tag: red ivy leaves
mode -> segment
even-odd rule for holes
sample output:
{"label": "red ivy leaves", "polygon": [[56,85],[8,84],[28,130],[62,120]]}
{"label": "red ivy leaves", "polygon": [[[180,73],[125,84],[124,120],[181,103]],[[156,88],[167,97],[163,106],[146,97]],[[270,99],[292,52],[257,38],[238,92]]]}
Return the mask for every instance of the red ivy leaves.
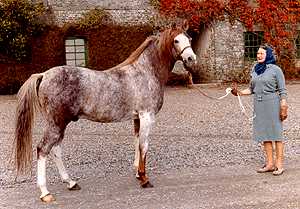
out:
{"label": "red ivy leaves", "polygon": [[265,32],[266,32],[264,37],[265,41],[271,44],[276,47],[278,55],[285,54],[285,55],[289,54],[293,54],[294,48],[294,44],[291,40],[295,39],[296,33],[296,27],[297,15],[290,13],[289,8],[291,1],[287,0],[257,0],[259,7],[255,9],[255,14],[257,14],[256,22],[262,25]]}
{"label": "red ivy leaves", "polygon": [[207,0],[201,1],[201,4],[199,1],[183,0],[161,0],[160,3],[160,11],[163,15],[179,17],[188,19],[190,20],[190,24],[192,28],[197,29],[199,25],[199,23],[205,24],[209,24],[213,21],[215,20],[219,20],[224,18],[224,5],[218,1],[213,1]]}
{"label": "red ivy leaves", "polygon": [[250,31],[253,27],[254,23],[254,15],[253,8],[248,4],[248,0],[231,0],[227,3],[226,8],[226,12],[228,15],[230,21],[232,22],[236,20],[238,20],[244,23],[245,27],[249,29]]}

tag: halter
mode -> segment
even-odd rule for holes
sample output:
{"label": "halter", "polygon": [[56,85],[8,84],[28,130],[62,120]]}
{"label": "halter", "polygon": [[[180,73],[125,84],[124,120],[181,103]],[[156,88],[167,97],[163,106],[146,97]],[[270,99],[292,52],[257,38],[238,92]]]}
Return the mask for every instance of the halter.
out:
{"label": "halter", "polygon": [[181,56],[184,51],[189,48],[192,48],[190,45],[185,47],[177,54],[175,49],[173,46],[172,50],[173,48],[172,52],[173,50],[173,55],[176,60],[182,60],[182,57]]}
{"label": "halter", "polygon": [[184,51],[188,48],[191,48],[190,44],[189,46],[184,47],[178,55],[179,56],[181,56]]}

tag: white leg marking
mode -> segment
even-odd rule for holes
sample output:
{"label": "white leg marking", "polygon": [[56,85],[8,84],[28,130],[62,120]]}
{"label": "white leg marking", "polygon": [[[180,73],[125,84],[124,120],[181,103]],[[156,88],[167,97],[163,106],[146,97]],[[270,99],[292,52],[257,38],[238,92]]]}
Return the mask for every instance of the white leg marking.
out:
{"label": "white leg marking", "polygon": [[37,184],[41,191],[41,195],[40,198],[41,198],[49,194],[49,191],[47,190],[46,183],[46,157],[40,156],[39,155],[38,160],[37,179]]}
{"label": "white leg marking", "polygon": [[143,149],[142,152],[142,158],[144,158],[146,153],[147,153],[148,149],[149,139],[148,141],[150,131],[153,123],[154,123],[154,114],[152,113],[146,112],[142,112],[144,113],[140,113],[139,118],[140,116],[140,136],[139,143]]}
{"label": "white leg marking", "polygon": [[134,166],[137,168],[139,164],[139,158],[140,154],[139,147],[139,138],[137,135],[135,138],[135,155]]}
{"label": "white leg marking", "polygon": [[77,183],[71,179],[70,178],[63,163],[62,158],[62,151],[60,146],[58,145],[53,147],[51,151],[51,155],[54,161],[55,162],[61,177],[62,181],[68,183],[68,188],[71,188]]}
{"label": "white leg marking", "polygon": [[139,138],[137,135],[135,138],[135,156],[134,165],[136,169],[136,177],[139,178],[138,172],[139,160],[140,156],[139,143]]}

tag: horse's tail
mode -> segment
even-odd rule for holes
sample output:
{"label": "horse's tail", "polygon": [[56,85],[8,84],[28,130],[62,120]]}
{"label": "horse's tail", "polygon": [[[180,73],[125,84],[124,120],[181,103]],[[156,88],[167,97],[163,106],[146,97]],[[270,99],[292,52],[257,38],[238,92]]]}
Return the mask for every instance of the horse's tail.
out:
{"label": "horse's tail", "polygon": [[17,95],[16,121],[15,131],[14,146],[15,162],[17,173],[25,173],[29,167],[31,170],[32,154],[32,130],[34,119],[34,115],[36,111],[40,106],[38,98],[38,91],[39,85],[43,77],[43,74],[33,74],[22,86],[19,91]]}

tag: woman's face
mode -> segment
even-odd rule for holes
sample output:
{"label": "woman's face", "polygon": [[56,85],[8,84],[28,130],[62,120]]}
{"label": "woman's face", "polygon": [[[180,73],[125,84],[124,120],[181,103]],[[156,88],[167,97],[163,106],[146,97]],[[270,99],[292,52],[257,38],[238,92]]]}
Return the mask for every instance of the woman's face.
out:
{"label": "woman's face", "polygon": [[266,57],[266,50],[262,48],[259,48],[258,52],[257,53],[257,60],[259,63],[263,63],[265,61]]}

